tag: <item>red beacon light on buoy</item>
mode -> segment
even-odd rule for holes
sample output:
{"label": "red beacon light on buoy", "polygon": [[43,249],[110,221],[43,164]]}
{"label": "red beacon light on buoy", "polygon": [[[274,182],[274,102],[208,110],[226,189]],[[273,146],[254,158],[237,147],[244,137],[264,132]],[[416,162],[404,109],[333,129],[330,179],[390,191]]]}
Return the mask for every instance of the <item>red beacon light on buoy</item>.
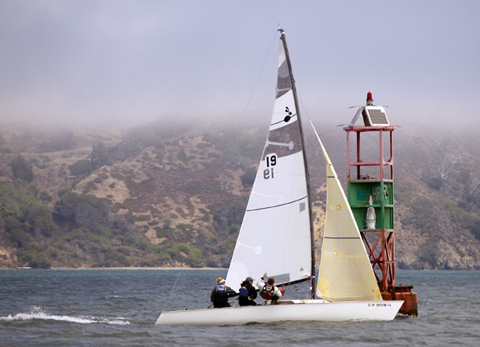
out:
{"label": "red beacon light on buoy", "polygon": [[366,105],[373,105],[373,101],[372,94],[370,91],[367,94]]}

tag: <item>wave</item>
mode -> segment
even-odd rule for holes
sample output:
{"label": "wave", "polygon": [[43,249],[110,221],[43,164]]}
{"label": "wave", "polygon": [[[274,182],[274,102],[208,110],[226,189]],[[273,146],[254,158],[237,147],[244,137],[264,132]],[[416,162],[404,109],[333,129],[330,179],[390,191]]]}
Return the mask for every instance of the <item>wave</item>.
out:
{"label": "wave", "polygon": [[93,317],[94,316],[77,316],[55,315],[49,314],[39,308],[34,308],[32,312],[26,313],[19,313],[12,316],[11,314],[5,317],[0,317],[0,321],[19,321],[42,320],[48,320],[61,321],[84,324],[100,323],[104,324],[123,325],[128,325],[131,323],[123,317],[118,317],[113,319]]}

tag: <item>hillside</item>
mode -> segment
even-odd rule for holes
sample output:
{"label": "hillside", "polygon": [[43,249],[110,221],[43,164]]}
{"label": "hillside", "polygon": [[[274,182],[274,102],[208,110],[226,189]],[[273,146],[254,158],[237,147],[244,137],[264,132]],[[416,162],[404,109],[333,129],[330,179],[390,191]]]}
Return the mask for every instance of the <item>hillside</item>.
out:
{"label": "hillside", "polygon": [[[0,139],[0,267],[61,267],[162,266],[221,267],[228,266],[266,134],[266,126],[236,129],[230,125],[220,124],[207,126],[153,123],[142,127],[121,131],[90,129],[67,129],[46,131],[4,128]],[[432,132],[428,135],[409,127],[395,130],[395,207],[396,259],[398,268],[480,269],[480,196],[479,187],[480,163],[476,152],[480,140],[473,130]],[[313,134],[307,130],[307,146],[312,180],[316,238],[320,240],[325,206],[324,161]],[[342,181],[346,181],[345,136],[342,129],[324,125],[319,131]]]}

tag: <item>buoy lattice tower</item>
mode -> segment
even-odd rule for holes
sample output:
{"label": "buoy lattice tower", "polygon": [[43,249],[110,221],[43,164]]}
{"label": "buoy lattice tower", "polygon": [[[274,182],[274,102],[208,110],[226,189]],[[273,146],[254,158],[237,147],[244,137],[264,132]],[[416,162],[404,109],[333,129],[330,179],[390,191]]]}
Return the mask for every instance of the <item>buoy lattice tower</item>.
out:
{"label": "buoy lattice tower", "polygon": [[[395,283],[395,247],[394,218],[394,171],[393,148],[393,132],[397,127],[390,125],[384,106],[373,105],[372,93],[367,94],[366,106],[360,107],[349,125],[345,127],[347,144],[347,182],[348,200],[357,223],[379,285],[382,296],[385,300],[405,300],[400,311],[401,313],[418,316],[417,294],[411,291],[413,287]],[[364,125],[355,125],[359,118],[363,119]]]}

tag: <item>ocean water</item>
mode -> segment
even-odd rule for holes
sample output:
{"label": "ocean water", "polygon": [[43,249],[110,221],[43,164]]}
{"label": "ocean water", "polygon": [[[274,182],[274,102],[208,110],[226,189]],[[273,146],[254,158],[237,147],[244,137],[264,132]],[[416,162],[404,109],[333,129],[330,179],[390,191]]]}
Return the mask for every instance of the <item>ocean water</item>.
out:
{"label": "ocean water", "polygon": [[[1,270],[0,275],[0,346],[232,346],[431,346],[480,346],[480,271],[397,271],[397,282],[414,285],[414,291],[418,294],[419,318],[400,317],[390,322],[356,322],[334,323],[312,322],[288,322],[219,327],[155,326],[155,321],[163,309],[204,308],[210,306],[209,297],[217,276],[226,276],[225,270]],[[297,292],[292,288],[287,289],[287,298],[302,298],[307,291],[306,286],[299,286]]]}

